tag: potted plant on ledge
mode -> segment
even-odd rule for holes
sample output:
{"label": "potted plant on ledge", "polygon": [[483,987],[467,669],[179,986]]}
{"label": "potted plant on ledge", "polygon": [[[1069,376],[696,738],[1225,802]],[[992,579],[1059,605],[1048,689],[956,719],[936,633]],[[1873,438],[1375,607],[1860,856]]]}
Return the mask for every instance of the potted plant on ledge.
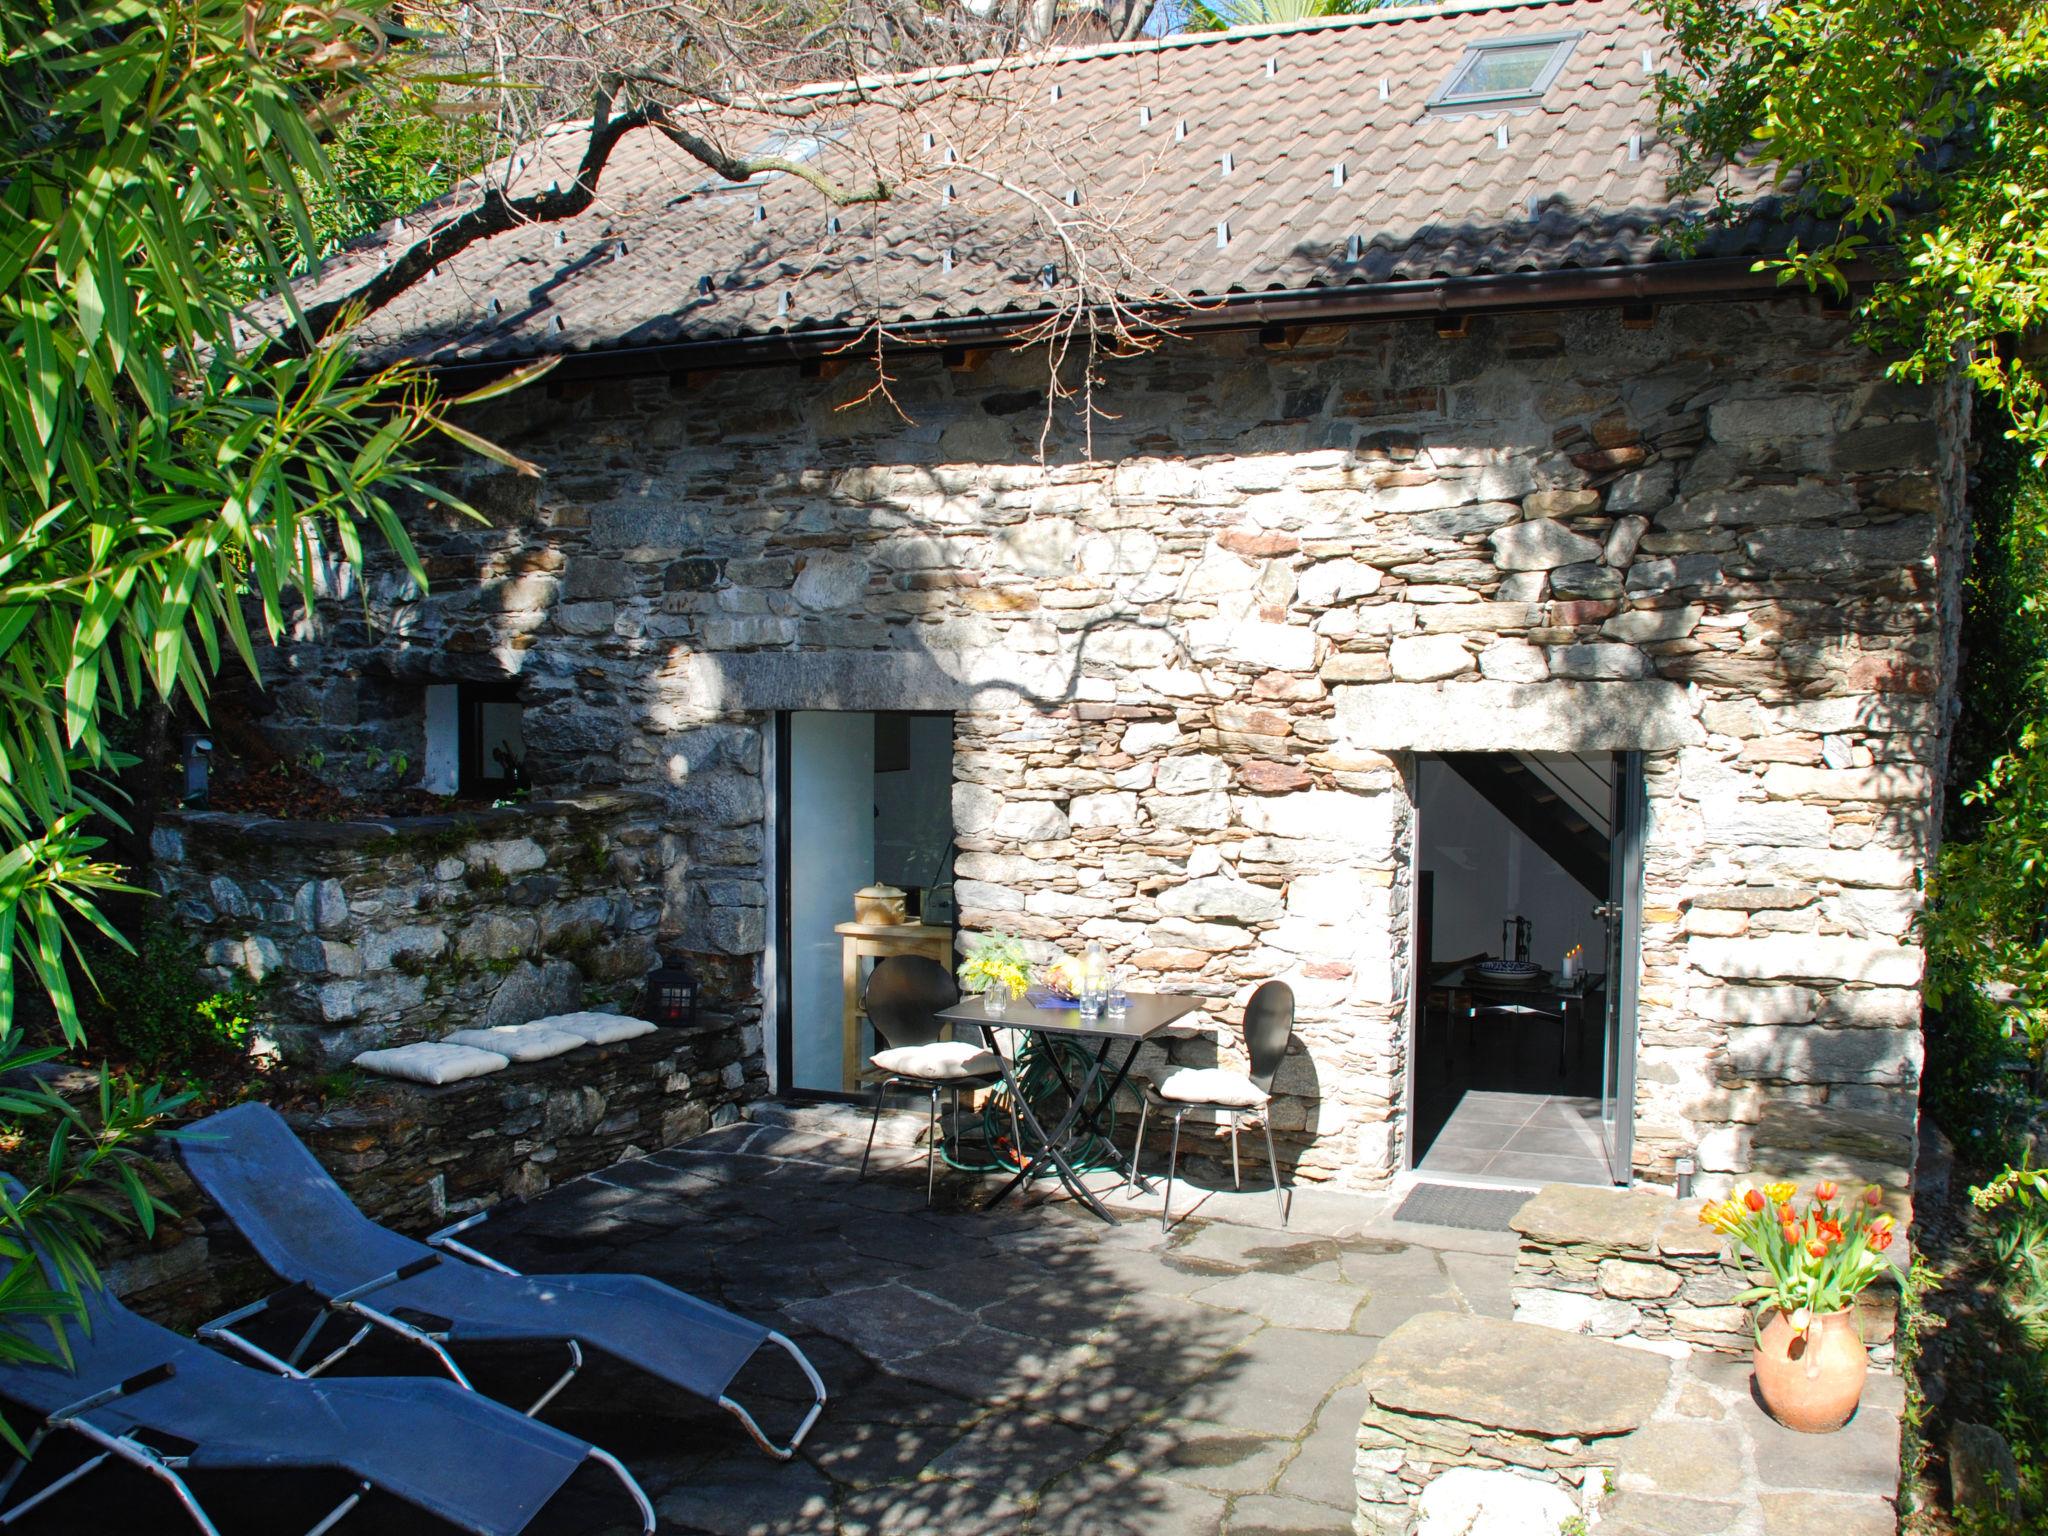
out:
{"label": "potted plant on ledge", "polygon": [[1828,1433],[1843,1426],[1856,1410],[1867,1371],[1867,1355],[1853,1314],[1858,1296],[1891,1267],[1883,1256],[1894,1240],[1894,1219],[1883,1211],[1883,1190],[1871,1185],[1859,1198],[1843,1201],[1835,1182],[1822,1179],[1802,1207],[1791,1181],[1739,1187],[1728,1199],[1708,1202],[1699,1215],[1702,1223],[1735,1239],[1765,1269],[1756,1286],[1733,1299],[1744,1306],[1764,1303],[1754,1356],[1755,1377],[1764,1405],[1781,1424],[1803,1433]]}

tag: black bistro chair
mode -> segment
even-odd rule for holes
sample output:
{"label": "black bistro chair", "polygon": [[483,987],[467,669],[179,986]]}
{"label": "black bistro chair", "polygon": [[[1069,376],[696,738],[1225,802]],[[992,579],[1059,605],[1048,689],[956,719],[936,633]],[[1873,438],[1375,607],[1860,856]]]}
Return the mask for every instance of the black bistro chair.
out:
{"label": "black bistro chair", "polygon": [[870,1065],[884,1074],[876,1086],[874,1109],[859,1176],[864,1177],[884,1097],[892,1085],[912,1086],[928,1091],[930,1102],[927,1142],[927,1204],[931,1202],[936,1173],[940,1092],[952,1089],[956,1139],[960,1090],[993,1086],[1002,1080],[1002,1063],[992,1052],[967,1042],[942,1040],[946,1025],[936,1014],[958,1002],[959,991],[947,968],[924,956],[891,956],[880,961],[868,977],[862,1004],[885,1048],[870,1057]]}
{"label": "black bistro chair", "polygon": [[[1149,1109],[1156,1103],[1173,1112],[1174,1126],[1162,1212],[1162,1229],[1169,1224],[1171,1195],[1182,1119],[1191,1108],[1229,1115],[1234,1188],[1241,1188],[1237,1137],[1240,1121],[1248,1112],[1265,1111],[1270,1102],[1272,1084],[1292,1034],[1295,1008],[1292,990],[1283,982],[1262,983],[1246,1004],[1241,1025],[1249,1066],[1248,1073],[1224,1068],[1172,1068],[1146,1088],[1132,1164],[1135,1179]],[[1282,1192],[1268,1114],[1261,1113],[1260,1122],[1268,1150],[1269,1166],[1284,1225],[1290,1217],[1288,1197]]]}

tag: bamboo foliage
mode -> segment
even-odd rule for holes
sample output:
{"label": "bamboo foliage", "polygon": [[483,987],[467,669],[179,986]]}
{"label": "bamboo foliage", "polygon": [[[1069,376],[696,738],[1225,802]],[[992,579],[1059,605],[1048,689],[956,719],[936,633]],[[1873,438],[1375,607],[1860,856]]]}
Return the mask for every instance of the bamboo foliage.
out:
{"label": "bamboo foliage", "polygon": [[375,87],[380,40],[361,12],[230,0],[87,0],[36,7],[10,0],[0,25],[0,413],[5,450],[0,507],[0,835],[0,1018],[11,1018],[17,972],[24,964],[49,996],[68,1037],[79,1037],[66,956],[78,924],[108,931],[93,902],[118,876],[94,857],[85,817],[113,812],[93,786],[114,760],[103,726],[148,696],[182,694],[203,711],[207,679],[231,652],[253,666],[252,612],[273,639],[325,557],[359,561],[367,529],[422,575],[391,498],[440,495],[418,475],[420,439],[441,425],[428,384],[407,367],[353,377],[345,339],[291,356],[265,342],[245,309],[252,269],[275,291],[287,278],[271,234],[280,223],[314,248],[300,186],[329,174],[308,116],[325,97]]}
{"label": "bamboo foliage", "polygon": [[[253,667],[256,633],[275,639],[329,562],[361,560],[365,538],[381,538],[424,583],[395,501],[445,498],[421,477],[424,438],[447,428],[428,380],[408,366],[357,374],[342,331],[315,345],[274,346],[247,309],[288,279],[272,232],[289,229],[297,250],[315,250],[303,192],[331,180],[314,125],[382,84],[384,42],[371,13],[271,0],[0,0],[0,1120],[38,1138],[17,1187],[0,1188],[0,1359],[57,1355],[108,1223],[151,1224],[160,1207],[139,1178],[134,1139],[179,1106],[157,1092],[101,1083],[97,1103],[10,1084],[57,1051],[24,1048],[15,1023],[16,983],[24,968],[49,999],[67,1041],[82,1039],[72,988],[84,971],[76,940],[92,929],[120,943],[97,903],[123,880],[88,827],[95,816],[119,819],[105,775],[121,763],[107,726],[152,696],[182,696],[203,712],[210,677],[233,658]],[[289,298],[269,301],[273,326],[293,323]]]}

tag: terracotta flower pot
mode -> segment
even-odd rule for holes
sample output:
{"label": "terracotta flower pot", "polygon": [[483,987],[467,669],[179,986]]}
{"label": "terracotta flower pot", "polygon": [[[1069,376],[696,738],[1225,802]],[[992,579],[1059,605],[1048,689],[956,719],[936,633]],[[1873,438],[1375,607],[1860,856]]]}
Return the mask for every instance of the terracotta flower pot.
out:
{"label": "terracotta flower pot", "polygon": [[1814,1317],[1804,1336],[1794,1329],[1790,1316],[1782,1311],[1772,1311],[1754,1353],[1754,1372],[1765,1407],[1783,1426],[1804,1433],[1829,1433],[1841,1427],[1855,1413],[1868,1369],[1867,1354],[1850,1309]]}

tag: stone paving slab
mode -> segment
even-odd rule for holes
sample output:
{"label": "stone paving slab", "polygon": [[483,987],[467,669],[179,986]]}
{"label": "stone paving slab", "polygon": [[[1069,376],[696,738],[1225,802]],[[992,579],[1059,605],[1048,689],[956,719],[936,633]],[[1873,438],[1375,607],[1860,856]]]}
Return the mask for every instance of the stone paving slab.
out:
{"label": "stone paving slab", "polygon": [[[1160,1230],[1157,1197],[1124,1191],[1116,1204],[1131,1217],[1110,1229],[1042,1188],[993,1210],[975,1209],[988,1187],[948,1170],[934,1208],[925,1208],[922,1154],[908,1116],[884,1116],[871,1176],[855,1180],[866,1116],[765,1106],[763,1123],[729,1127],[550,1194],[492,1230],[492,1245],[515,1264],[545,1247],[551,1266],[651,1272],[786,1330],[812,1355],[834,1392],[830,1407],[795,1463],[766,1462],[721,1415],[692,1417],[689,1436],[646,1434],[632,1463],[658,1497],[664,1536],[982,1536],[1346,1536],[1352,1525],[1350,1466],[1364,1391],[1357,1383],[1382,1334],[1419,1309],[1468,1306],[1463,1296],[1505,1294],[1511,1256],[1460,1251],[1455,1280],[1438,1252],[1384,1227],[1385,1201],[1305,1191],[1284,1227],[1269,1191],[1211,1191],[1177,1180],[1173,1227]],[[598,1439],[627,1431],[572,1389],[557,1422]],[[588,1533],[625,1531],[593,1501]]]}
{"label": "stone paving slab", "polygon": [[1621,1350],[1604,1342],[1499,1320],[1448,1313],[1427,1313],[1412,1319],[1387,1339],[1374,1360],[1372,1393],[1375,1404],[1410,1416],[1442,1419],[1557,1438],[1583,1439],[1627,1433],[1643,1423],[1662,1400],[1670,1380],[1670,1363],[1649,1353]]}

